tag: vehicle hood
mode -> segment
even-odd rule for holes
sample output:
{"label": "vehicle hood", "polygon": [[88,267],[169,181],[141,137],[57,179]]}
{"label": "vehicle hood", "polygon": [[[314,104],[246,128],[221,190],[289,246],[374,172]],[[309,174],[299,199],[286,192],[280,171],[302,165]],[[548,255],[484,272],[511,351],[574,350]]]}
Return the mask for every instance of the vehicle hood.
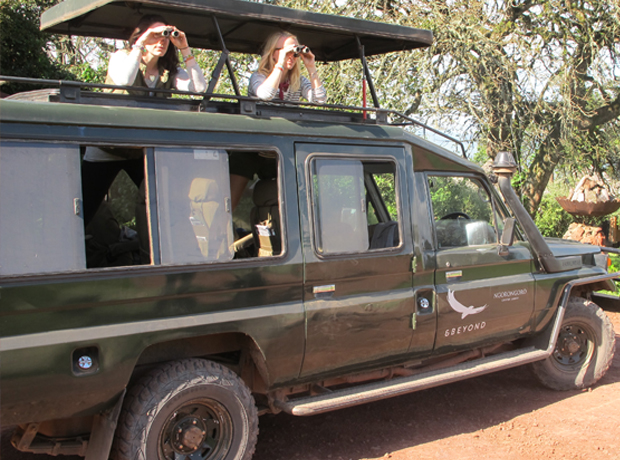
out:
{"label": "vehicle hood", "polygon": [[544,238],[555,257],[561,257],[592,254],[597,254],[601,252],[600,247],[588,244],[584,244],[576,241],[568,240],[557,238]]}

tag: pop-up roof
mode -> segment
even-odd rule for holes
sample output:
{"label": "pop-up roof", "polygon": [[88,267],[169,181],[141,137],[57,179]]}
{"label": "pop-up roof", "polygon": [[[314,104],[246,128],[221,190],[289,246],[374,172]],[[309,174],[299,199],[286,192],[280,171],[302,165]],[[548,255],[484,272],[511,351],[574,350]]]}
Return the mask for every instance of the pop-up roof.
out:
{"label": "pop-up roof", "polygon": [[286,30],[298,36],[300,42],[310,47],[319,61],[334,61],[360,57],[358,38],[364,49],[364,54],[368,56],[429,46],[433,39],[432,31],[345,17],[310,12],[240,0],[148,0],[144,1],[128,0],[66,0],[44,12],[41,18],[41,29],[54,33],[122,39],[127,39],[141,16],[145,14],[160,14],[171,24],[186,32],[191,47],[222,50],[217,29],[219,27],[227,49],[231,52],[260,53],[262,45],[270,34],[278,30]]}

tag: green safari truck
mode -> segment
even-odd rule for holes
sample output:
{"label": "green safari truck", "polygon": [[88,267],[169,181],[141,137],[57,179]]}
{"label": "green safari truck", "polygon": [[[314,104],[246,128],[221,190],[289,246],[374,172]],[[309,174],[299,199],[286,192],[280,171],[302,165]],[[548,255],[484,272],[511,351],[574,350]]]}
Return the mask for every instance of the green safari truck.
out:
{"label": "green safari truck", "polygon": [[[415,135],[413,128],[431,129],[400,113],[380,108],[365,57],[426,47],[433,42],[431,31],[234,0],[66,0],[42,14],[42,28],[55,33],[124,39],[142,14],[161,14],[186,33],[192,46],[221,51],[206,94],[164,90],[168,97],[100,91],[111,86],[73,82],[46,82],[51,88],[17,94],[0,101],[0,358],[1,424],[14,427],[13,446],[23,452],[85,456],[87,460],[250,460],[255,448],[260,414],[284,412],[301,417],[386,398],[526,364],[546,387],[562,390],[589,387],[603,376],[613,359],[615,336],[610,320],[596,303],[596,291],[615,288],[607,266],[609,249],[542,237],[509,184],[516,165],[509,152],[498,154],[491,177],[465,159],[463,145],[444,135],[462,156]],[[231,70],[230,52],[257,53],[268,34],[283,28],[295,34],[323,62],[360,58],[373,104],[369,107],[264,102],[243,95],[231,71],[233,95],[213,92],[224,66]],[[85,173],[84,155],[91,148],[112,152],[138,165],[145,178],[136,186],[121,172],[101,204],[91,199],[92,178]],[[261,171],[249,182],[238,205],[231,200],[231,167],[236,164],[261,164]]]}

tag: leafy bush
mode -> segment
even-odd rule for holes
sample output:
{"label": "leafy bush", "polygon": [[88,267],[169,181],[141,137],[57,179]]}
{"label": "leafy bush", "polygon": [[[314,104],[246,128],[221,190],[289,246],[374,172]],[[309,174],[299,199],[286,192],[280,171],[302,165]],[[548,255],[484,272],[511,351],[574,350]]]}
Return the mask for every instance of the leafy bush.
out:
{"label": "leafy bush", "polygon": [[565,211],[562,208],[556,200],[556,194],[550,193],[546,193],[541,200],[541,204],[536,214],[535,220],[536,225],[543,236],[561,238],[568,228],[571,223],[575,221],[575,218]]}
{"label": "leafy bush", "polygon": [[[50,79],[73,79],[69,73],[51,60],[47,52],[51,34],[39,31],[39,18],[41,11],[51,5],[53,1],[27,1],[5,0],[0,3],[0,43],[2,43],[2,51],[0,55],[0,70],[3,75]],[[32,85],[10,83],[2,85],[2,91],[9,94],[21,91],[35,89]]]}

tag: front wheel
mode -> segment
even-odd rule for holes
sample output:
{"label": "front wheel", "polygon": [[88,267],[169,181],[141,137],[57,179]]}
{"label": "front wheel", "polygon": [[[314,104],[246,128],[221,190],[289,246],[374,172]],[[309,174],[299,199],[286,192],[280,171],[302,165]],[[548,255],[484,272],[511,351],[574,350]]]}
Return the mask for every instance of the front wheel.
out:
{"label": "front wheel", "polygon": [[544,385],[554,390],[566,390],[581,389],[593,385],[603,376],[610,366],[614,355],[615,347],[615,335],[612,323],[599,306],[592,302],[582,298],[573,297],[569,300],[554,351],[549,357],[542,361],[532,363],[531,367],[539,381]]}
{"label": "front wheel", "polygon": [[250,460],[253,454],[258,432],[258,418],[255,403],[248,389],[238,376],[228,369],[213,362],[199,359],[187,359],[169,363],[155,369],[144,376],[127,395],[117,429],[113,451],[113,460]]}

